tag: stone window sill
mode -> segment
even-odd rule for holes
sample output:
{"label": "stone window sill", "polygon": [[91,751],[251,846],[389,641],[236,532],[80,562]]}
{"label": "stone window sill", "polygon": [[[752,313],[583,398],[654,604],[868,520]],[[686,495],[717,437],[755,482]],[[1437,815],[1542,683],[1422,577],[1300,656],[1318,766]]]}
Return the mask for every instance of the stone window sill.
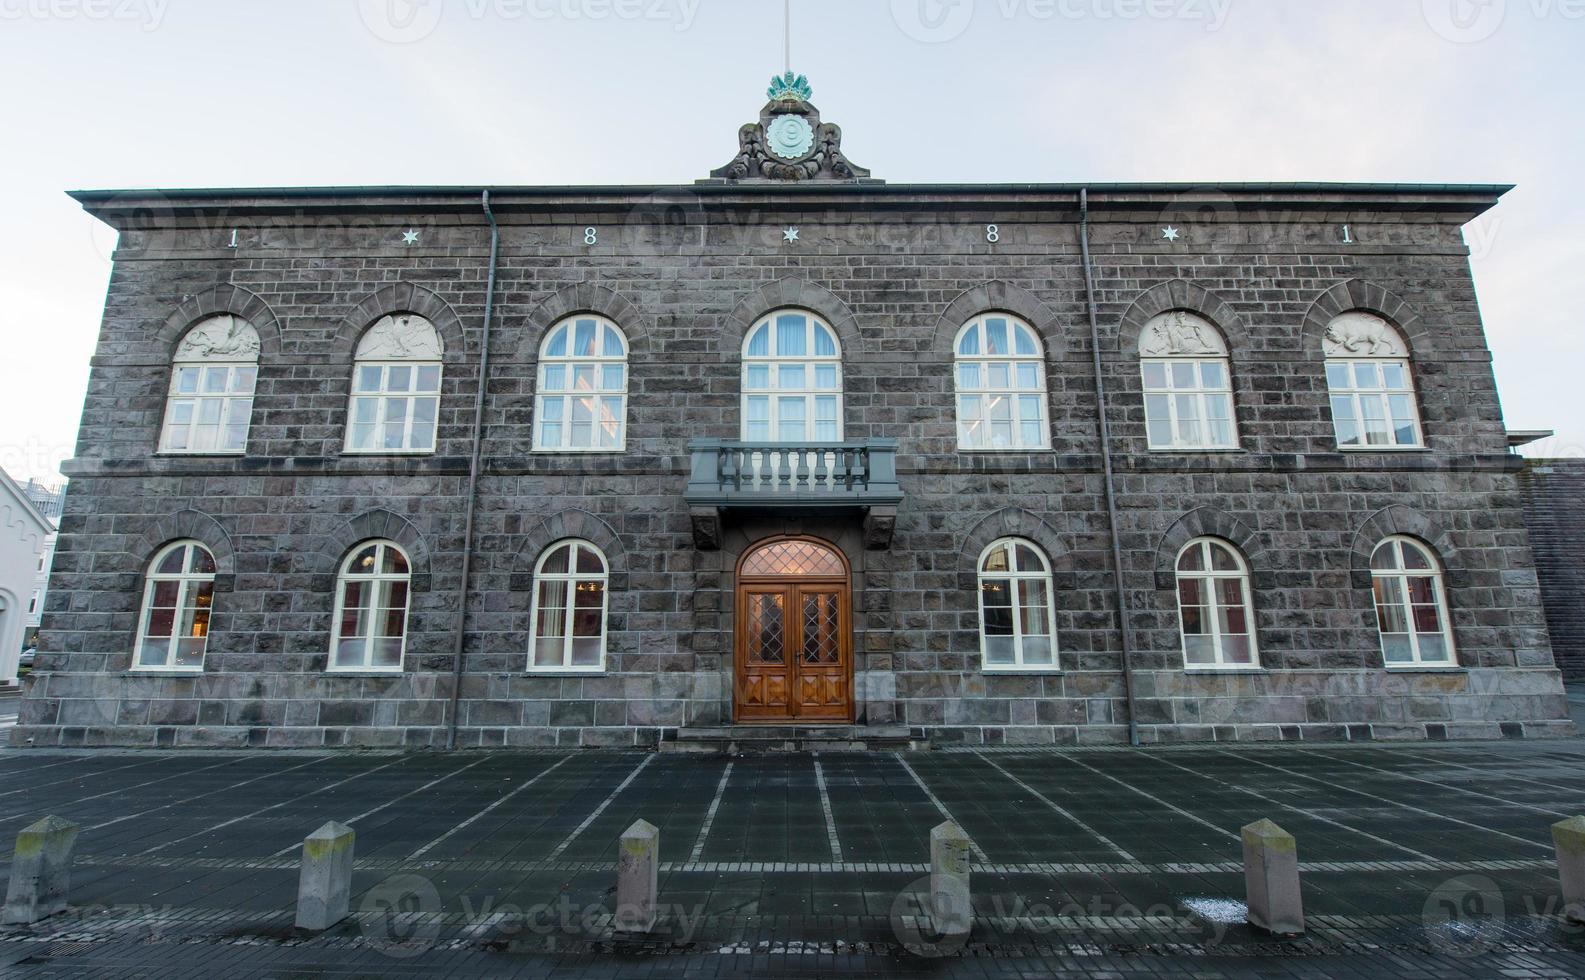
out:
{"label": "stone window sill", "polygon": [[1338,451],[1344,453],[1369,453],[1373,452],[1398,453],[1430,452],[1429,446],[1417,445],[1409,446],[1337,446]]}
{"label": "stone window sill", "polygon": [[327,677],[396,677],[401,676],[406,672],[403,670],[324,670],[323,675]]}
{"label": "stone window sill", "polygon": [[523,676],[545,678],[556,678],[602,676],[607,674],[608,670],[604,668],[597,669],[584,669],[532,670],[524,672]]}
{"label": "stone window sill", "polygon": [[1187,675],[1215,675],[1238,674],[1259,674],[1265,672],[1265,668],[1257,665],[1255,666],[1220,667],[1209,667],[1203,666],[1183,669],[1183,673]]}
{"label": "stone window sill", "polygon": [[1385,669],[1392,673],[1425,673],[1458,674],[1468,673],[1468,669],[1458,665],[1444,666],[1432,666],[1410,665],[1402,666],[1386,665]]}
{"label": "stone window sill", "polygon": [[981,673],[987,676],[1044,676],[1059,675],[1063,673],[1062,668],[1044,668],[1024,667],[1022,668],[983,668]]}
{"label": "stone window sill", "polygon": [[1188,456],[1211,455],[1248,455],[1249,451],[1241,447],[1218,447],[1196,448],[1171,447],[1169,448],[1149,448],[1149,454],[1153,456]]}
{"label": "stone window sill", "polygon": [[117,676],[126,677],[196,677],[203,676],[205,672],[201,669],[195,670],[179,669],[140,669],[123,671]]}

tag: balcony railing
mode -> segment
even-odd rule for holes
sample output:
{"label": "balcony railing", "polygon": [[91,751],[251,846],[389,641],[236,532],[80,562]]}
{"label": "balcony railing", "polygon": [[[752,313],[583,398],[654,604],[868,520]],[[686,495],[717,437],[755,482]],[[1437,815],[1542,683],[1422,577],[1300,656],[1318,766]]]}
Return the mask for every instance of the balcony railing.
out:
{"label": "balcony railing", "polygon": [[796,444],[756,444],[705,439],[690,443],[691,475],[684,499],[693,507],[894,507],[904,499],[896,474],[897,441],[877,439],[860,442]]}

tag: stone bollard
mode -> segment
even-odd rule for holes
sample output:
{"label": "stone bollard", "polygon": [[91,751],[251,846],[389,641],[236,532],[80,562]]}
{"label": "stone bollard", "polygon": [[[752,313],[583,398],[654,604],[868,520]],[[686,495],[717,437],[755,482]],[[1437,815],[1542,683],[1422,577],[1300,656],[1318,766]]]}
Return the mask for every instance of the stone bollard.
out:
{"label": "stone bollard", "polygon": [[79,825],[51,815],[22,830],[17,836],[6,902],[0,920],[4,924],[30,925],[66,909],[73,851],[80,829]]}
{"label": "stone bollard", "polygon": [[1296,839],[1267,818],[1242,828],[1248,912],[1247,919],[1251,925],[1277,935],[1301,935],[1305,930],[1296,843]]}
{"label": "stone bollard", "polygon": [[658,913],[659,830],[655,826],[643,820],[637,820],[620,838],[615,929],[619,932],[640,934],[649,932],[654,928]]}
{"label": "stone bollard", "polygon": [[942,936],[960,937],[969,935],[973,921],[971,897],[969,857],[971,846],[969,837],[956,823],[949,821],[934,828],[930,836],[931,865],[929,910],[933,928]]}
{"label": "stone bollard", "polygon": [[1585,923],[1585,817],[1578,816],[1552,825],[1552,830],[1565,909],[1565,917],[1572,922]]}
{"label": "stone bollard", "polygon": [[326,931],[348,916],[354,860],[355,830],[331,820],[307,838],[303,845],[296,918],[297,928],[313,931]]}

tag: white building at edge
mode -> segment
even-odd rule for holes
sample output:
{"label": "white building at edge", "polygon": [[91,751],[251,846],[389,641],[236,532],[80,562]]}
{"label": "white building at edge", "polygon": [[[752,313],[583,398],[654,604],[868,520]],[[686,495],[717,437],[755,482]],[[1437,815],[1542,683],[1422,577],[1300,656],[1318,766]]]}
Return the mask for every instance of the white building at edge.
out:
{"label": "white building at edge", "polygon": [[36,587],[40,561],[55,527],[36,508],[24,490],[7,475],[0,471],[0,684],[11,685],[17,683],[19,658],[30,615],[28,605]]}
{"label": "white building at edge", "polygon": [[31,479],[21,488],[37,510],[53,527],[45,542],[44,548],[38,559],[34,587],[28,602],[27,627],[24,632],[23,647],[29,646],[28,639],[36,635],[42,623],[42,617],[58,534],[66,489],[65,484],[49,485]]}

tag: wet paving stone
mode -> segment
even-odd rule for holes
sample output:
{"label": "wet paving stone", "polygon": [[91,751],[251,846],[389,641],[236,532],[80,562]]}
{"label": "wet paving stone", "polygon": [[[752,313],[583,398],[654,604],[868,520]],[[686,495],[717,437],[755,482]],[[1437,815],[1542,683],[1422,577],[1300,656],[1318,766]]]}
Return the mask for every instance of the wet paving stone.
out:
{"label": "wet paving stone", "polygon": [[[731,976],[758,972],[774,976],[1320,976],[1557,977],[1585,975],[1585,929],[1561,920],[1548,826],[1585,810],[1585,741],[1401,746],[1294,746],[798,755],[698,758],[625,752],[452,754],[0,752],[0,836],[50,814],[82,824],[70,913],[28,929],[0,929],[0,966],[6,976]],[[1309,932],[1297,940],[1271,939],[1243,925],[1240,826],[1268,816],[1298,838]],[[357,830],[353,919],[318,937],[291,927],[300,840],[332,818]],[[928,831],[951,818],[973,837],[975,933],[966,941],[938,941],[915,921],[928,880]],[[660,924],[649,938],[617,940],[611,929],[617,835],[639,817],[661,828]]]}

